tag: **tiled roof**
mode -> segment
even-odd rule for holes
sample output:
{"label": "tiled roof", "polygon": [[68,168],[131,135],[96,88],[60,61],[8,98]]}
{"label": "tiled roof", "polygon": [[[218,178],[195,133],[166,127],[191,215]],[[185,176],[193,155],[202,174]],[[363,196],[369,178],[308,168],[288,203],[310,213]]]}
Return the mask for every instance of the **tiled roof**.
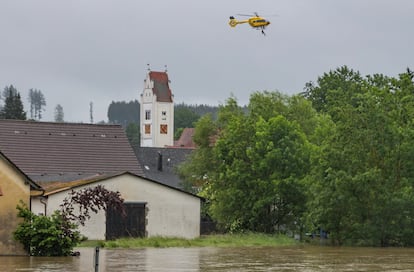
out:
{"label": "tiled roof", "polygon": [[[184,148],[169,148],[147,147],[134,147],[135,153],[141,165],[142,165],[145,176],[148,178],[167,185],[177,188],[182,188],[181,183],[182,182],[176,172],[176,169],[178,165],[184,162],[187,157],[193,150]],[[161,169],[159,164],[160,160],[160,156],[162,156],[161,163]]]}
{"label": "tiled roof", "polygon": [[172,93],[169,87],[169,82],[168,75],[166,72],[162,72],[150,71],[149,74],[150,80],[154,82],[153,92],[155,93],[158,102],[173,102],[172,97]]}
{"label": "tiled roof", "polygon": [[184,128],[184,129],[180,137],[177,141],[174,142],[174,146],[178,147],[193,148],[193,149],[197,147],[196,146],[193,140],[193,137],[195,129],[193,128]]}
{"label": "tiled roof", "polygon": [[157,181],[135,175],[135,174],[128,172],[118,172],[120,173],[104,174],[99,174],[70,181],[64,182],[39,182],[39,186],[40,184],[44,190],[44,196],[52,195],[60,192],[73,189],[77,187],[107,180],[112,178],[121,176],[125,175],[129,175],[139,177],[144,180],[164,186],[198,198],[203,200],[203,198],[175,187],[164,184]]}
{"label": "tiled roof", "polygon": [[[1,149],[0,151],[0,159],[4,159],[5,160],[17,171],[24,176],[25,180],[30,184],[31,189],[37,190],[41,190],[41,187],[36,183],[35,183],[33,179],[32,179],[18,167],[7,157],[6,157],[4,153],[1,152]],[[1,187],[0,189],[0,194],[1,192]]]}
{"label": "tiled roof", "polygon": [[44,180],[48,176],[92,175],[90,174],[126,171],[143,176],[143,172],[121,126],[117,125],[101,125],[26,121],[12,120],[0,120],[0,151],[4,154],[27,175],[34,180]]}

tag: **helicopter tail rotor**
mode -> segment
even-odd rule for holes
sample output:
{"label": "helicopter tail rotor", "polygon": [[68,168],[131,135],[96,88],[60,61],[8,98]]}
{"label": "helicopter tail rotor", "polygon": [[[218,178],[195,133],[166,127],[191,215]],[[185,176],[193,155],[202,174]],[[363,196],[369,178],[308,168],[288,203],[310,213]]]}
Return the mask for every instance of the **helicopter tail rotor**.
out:
{"label": "helicopter tail rotor", "polygon": [[236,27],[236,26],[238,23],[238,21],[232,16],[230,16],[229,26],[230,25],[232,27]]}

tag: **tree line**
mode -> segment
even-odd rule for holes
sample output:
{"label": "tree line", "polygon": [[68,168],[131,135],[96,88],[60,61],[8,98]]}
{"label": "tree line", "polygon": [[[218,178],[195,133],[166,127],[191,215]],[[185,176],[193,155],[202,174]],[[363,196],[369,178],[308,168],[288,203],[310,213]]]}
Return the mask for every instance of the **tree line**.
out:
{"label": "tree line", "polygon": [[246,112],[237,102],[237,98],[231,97],[218,109],[217,120],[206,114],[196,122],[194,140],[198,147],[179,169],[180,176],[185,180],[186,188],[208,199],[204,211],[215,220],[222,230],[234,232],[252,231],[270,233],[276,232],[311,233],[327,232],[330,243],[338,245],[393,246],[414,246],[414,93],[413,72],[409,69],[396,77],[390,77],[380,74],[362,76],[359,72],[343,66],[322,75],[314,82],[307,83],[302,94],[289,96],[276,92],[256,92],[251,95]]}
{"label": "tree line", "polygon": [[[140,142],[139,128],[140,122],[140,104],[136,99],[128,102],[124,101],[112,101],[108,108],[107,117],[108,115],[108,122],[112,124],[120,124],[125,128],[128,139],[133,146],[139,146]],[[189,105],[184,103],[174,104],[174,138],[178,140],[184,128],[193,128],[197,120],[202,116],[208,113],[215,117],[217,114],[218,106],[211,106],[203,104],[199,105]]]}
{"label": "tree line", "polygon": [[[7,85],[0,94],[0,100],[3,100],[3,105],[0,104],[0,119],[15,119],[24,120],[28,119],[40,121],[43,117],[43,112],[45,111],[46,103],[46,99],[41,90],[36,89],[32,88],[28,91],[29,112],[30,116],[27,118],[27,113],[24,109],[24,107],[20,93],[13,85]],[[63,108],[59,103],[55,108],[55,122],[64,122],[64,117]]]}

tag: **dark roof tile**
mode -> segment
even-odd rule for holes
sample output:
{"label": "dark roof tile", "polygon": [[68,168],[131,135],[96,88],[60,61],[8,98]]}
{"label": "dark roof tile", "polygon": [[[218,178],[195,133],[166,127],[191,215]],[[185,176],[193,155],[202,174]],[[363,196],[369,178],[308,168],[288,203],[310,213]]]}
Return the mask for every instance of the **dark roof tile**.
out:
{"label": "dark roof tile", "polygon": [[27,176],[52,175],[70,173],[90,174],[125,171],[129,171],[138,175],[144,175],[121,126],[117,125],[102,125],[67,123],[40,122],[11,120],[0,120],[0,150],[22,170]]}
{"label": "dark roof tile", "polygon": [[[134,147],[134,152],[143,168],[146,177],[161,183],[177,188],[182,188],[181,181],[177,173],[176,172],[177,166],[184,162],[189,154],[193,151],[192,149],[182,148],[169,148],[147,147]],[[160,154],[162,157],[161,161],[159,158]],[[162,165],[159,165],[160,161]]]}

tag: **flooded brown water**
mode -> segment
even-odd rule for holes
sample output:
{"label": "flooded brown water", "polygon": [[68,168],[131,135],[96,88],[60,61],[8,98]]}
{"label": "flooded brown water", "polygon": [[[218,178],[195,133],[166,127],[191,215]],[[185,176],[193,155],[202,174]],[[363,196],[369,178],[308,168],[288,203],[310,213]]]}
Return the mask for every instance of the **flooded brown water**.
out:
{"label": "flooded brown water", "polygon": [[[101,249],[99,256],[99,272],[128,271],[253,271],[304,271],[308,272],[321,271],[414,271],[414,249],[390,248],[351,248],[317,247],[306,246],[302,247],[269,247],[247,248],[156,248],[134,249]],[[76,257],[14,257],[0,256],[0,271],[75,271],[95,271],[94,264],[95,248],[78,248],[82,256]]]}

